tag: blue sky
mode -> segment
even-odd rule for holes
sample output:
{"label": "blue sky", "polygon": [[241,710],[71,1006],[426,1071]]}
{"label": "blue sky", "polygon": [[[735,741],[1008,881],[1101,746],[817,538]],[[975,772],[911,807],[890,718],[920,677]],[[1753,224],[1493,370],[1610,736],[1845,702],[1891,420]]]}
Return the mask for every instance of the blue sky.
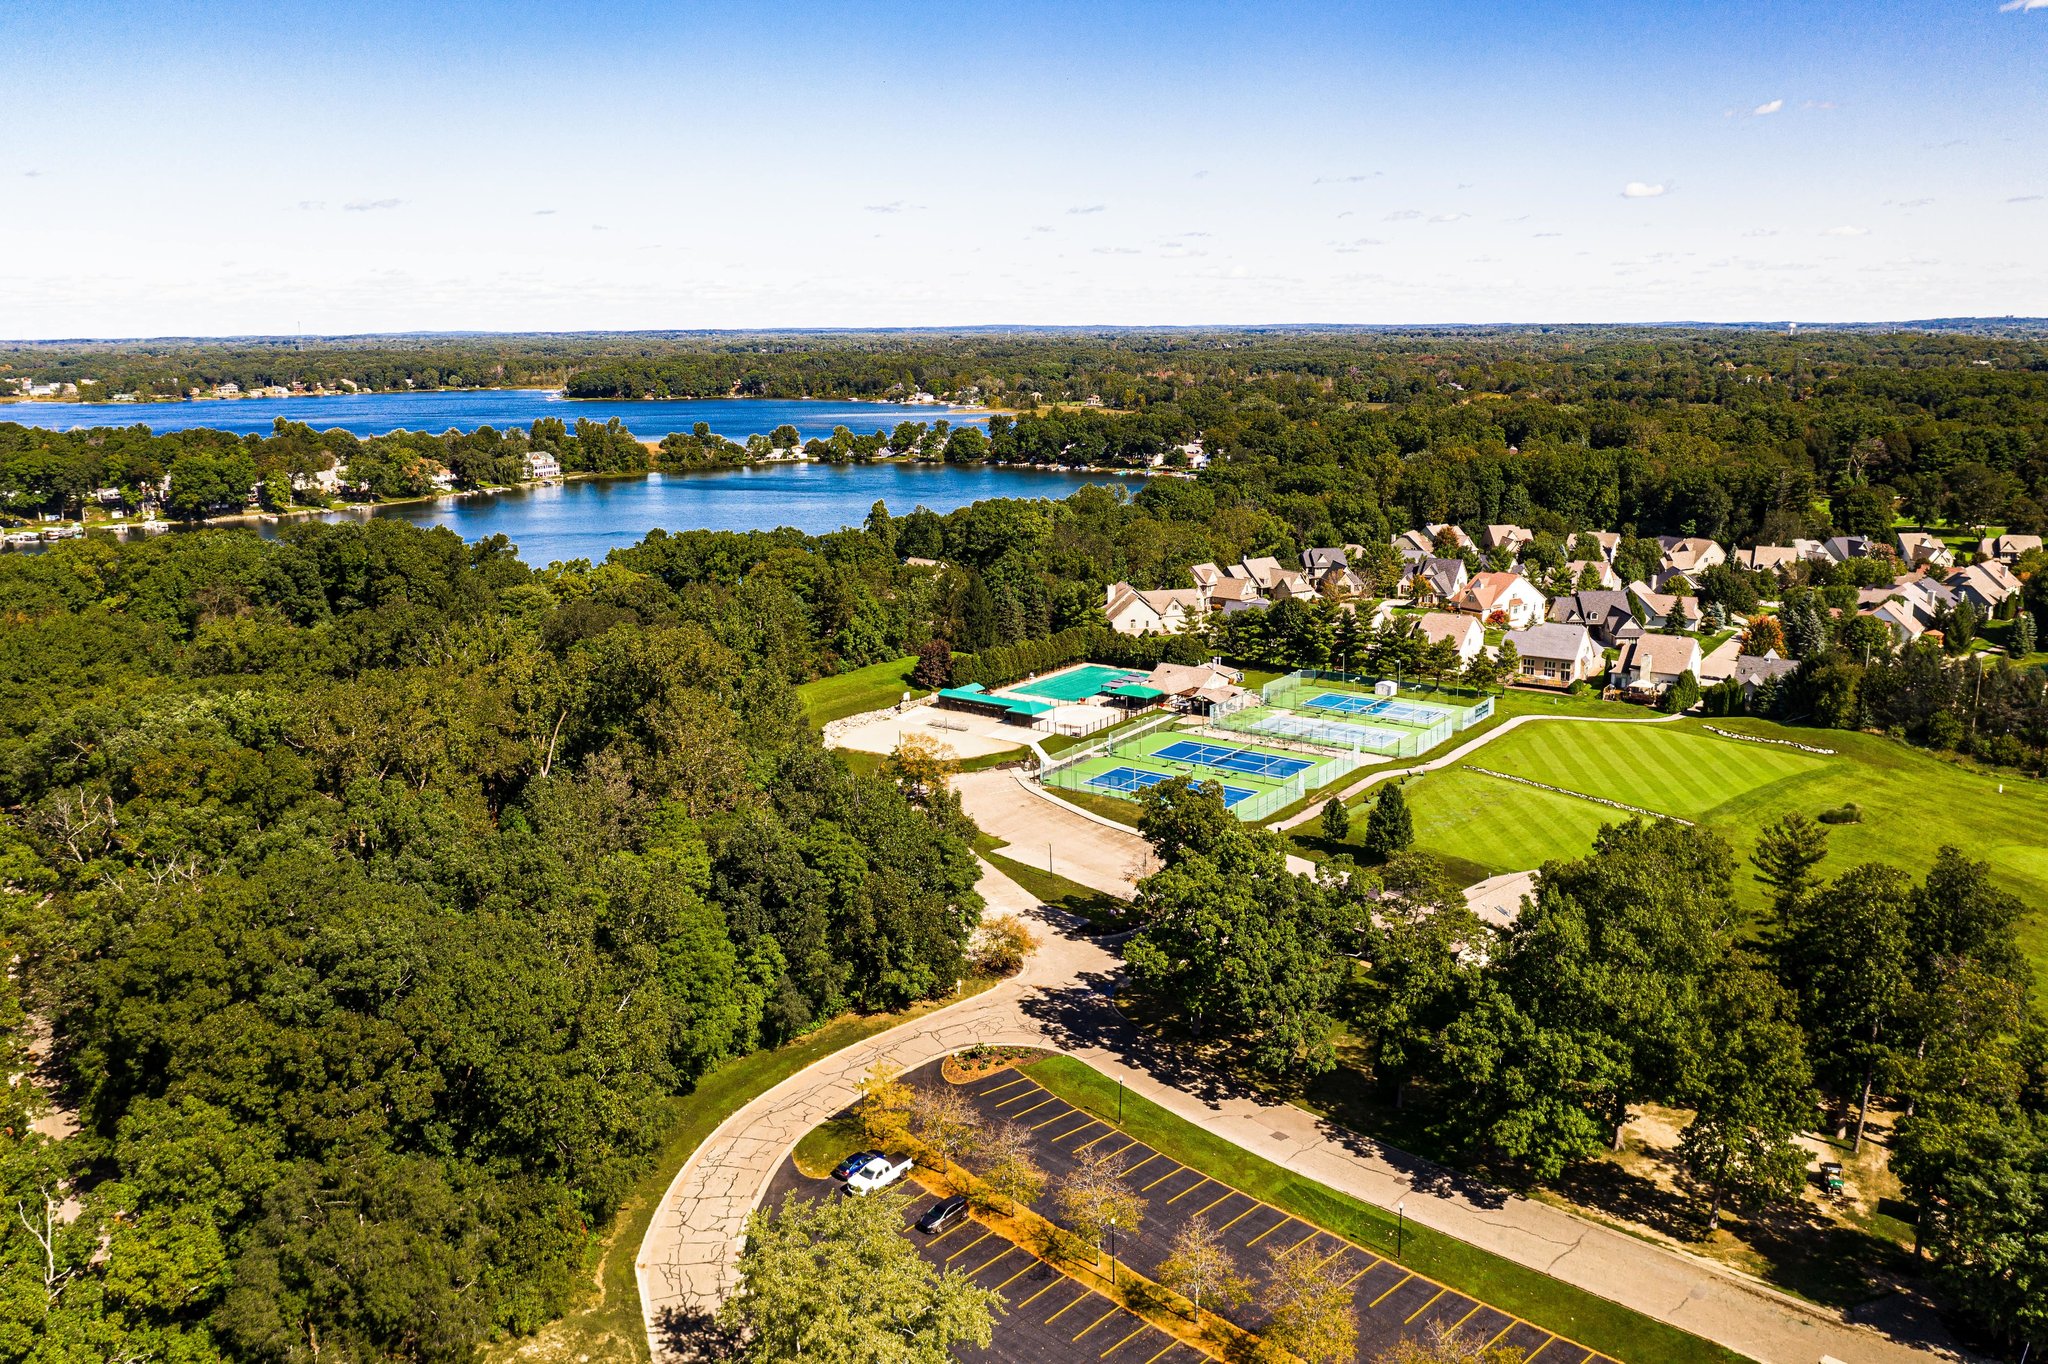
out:
{"label": "blue sky", "polygon": [[1765,4],[811,4],[150,4],[0,0],[0,82],[10,110],[0,145],[0,337],[486,329],[1108,323],[1809,320],[2048,312],[2048,0]]}

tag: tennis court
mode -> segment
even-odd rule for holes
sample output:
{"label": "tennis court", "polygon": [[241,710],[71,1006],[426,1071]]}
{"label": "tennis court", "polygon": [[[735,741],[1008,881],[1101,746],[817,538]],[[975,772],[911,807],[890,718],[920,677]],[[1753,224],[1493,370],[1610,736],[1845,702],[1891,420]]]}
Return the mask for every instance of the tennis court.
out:
{"label": "tennis court", "polygon": [[1315,765],[1315,761],[1220,744],[1189,740],[1181,740],[1154,751],[1151,756],[1169,761],[1181,762],[1277,780],[1284,780]]}
{"label": "tennis court", "polygon": [[1409,702],[1387,697],[1378,697],[1342,692],[1323,692],[1300,703],[1304,707],[1385,719],[1397,723],[1425,726],[1431,725],[1453,713],[1449,708]]}
{"label": "tennis court", "polygon": [[[1145,789],[1171,779],[1170,774],[1127,766],[1119,766],[1087,778],[1087,786],[1123,795],[1133,795]],[[1223,799],[1226,806],[1233,806],[1254,796],[1256,791],[1222,784]]]}
{"label": "tennis court", "polygon": [[1004,692],[1048,699],[1066,703],[1077,703],[1102,694],[1106,688],[1121,683],[1142,683],[1149,677],[1148,673],[1105,665],[1085,664],[1029,682],[999,689]]}
{"label": "tennis court", "polygon": [[1324,720],[1282,711],[1274,711],[1247,719],[1246,728],[1253,731],[1352,748],[1380,751],[1397,747],[1405,735],[1400,731],[1336,720]]}

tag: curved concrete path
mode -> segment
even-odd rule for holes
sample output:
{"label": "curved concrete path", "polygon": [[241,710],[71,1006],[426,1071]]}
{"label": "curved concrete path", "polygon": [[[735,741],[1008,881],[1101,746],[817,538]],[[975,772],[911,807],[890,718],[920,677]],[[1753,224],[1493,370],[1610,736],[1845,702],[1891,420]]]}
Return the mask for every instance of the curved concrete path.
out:
{"label": "curved concrete path", "polygon": [[[1185,1061],[1177,1049],[1153,1046],[1127,1029],[1106,1001],[1121,965],[1114,951],[1041,918],[1044,942],[1019,977],[823,1059],[734,1112],[690,1158],[663,1197],[639,1251],[638,1277],[650,1343],[657,1361],[685,1358],[692,1327],[716,1309],[730,1285],[746,1216],[760,1200],[779,1164],[806,1130],[853,1102],[859,1078],[879,1059],[911,1068],[975,1043],[1041,1046],[1065,1051],[1161,1106],[1273,1162],[1383,1208],[1404,1200],[1409,1218],[1770,1364],[1815,1364],[1826,1355],[1851,1364],[1907,1364],[1935,1357],[1703,1260],[1675,1252],[1538,1202],[1521,1199],[1323,1121],[1292,1105],[1271,1103]],[[991,868],[981,884],[993,912],[1016,912],[1031,904],[1030,896]]]}

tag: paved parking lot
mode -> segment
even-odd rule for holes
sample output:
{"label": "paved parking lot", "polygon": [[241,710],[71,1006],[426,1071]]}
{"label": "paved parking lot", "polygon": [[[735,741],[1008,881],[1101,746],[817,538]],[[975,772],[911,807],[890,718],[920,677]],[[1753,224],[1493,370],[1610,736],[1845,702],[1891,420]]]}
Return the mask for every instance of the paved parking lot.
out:
{"label": "paved parking lot", "polygon": [[[1329,1266],[1354,1288],[1359,1325],[1359,1360],[1373,1361],[1403,1336],[1420,1337],[1440,1323],[1476,1341],[1521,1347],[1534,1364],[1614,1364],[1595,1352],[1407,1269],[1396,1261],[1323,1230],[1162,1155],[1108,1123],[1071,1106],[1016,1071],[1006,1071],[961,1087],[985,1118],[1013,1121],[1030,1133],[1037,1158],[1055,1188],[1061,1176],[1082,1162],[1109,1161],[1146,1200],[1146,1215],[1136,1236],[1119,1234],[1115,1250],[1121,1261],[1154,1278],[1180,1226],[1199,1214],[1221,1233],[1242,1271],[1262,1281],[1273,1273],[1272,1254],[1308,1255]],[[1258,1331],[1269,1318],[1265,1292],[1255,1290],[1250,1304],[1230,1314],[1245,1328]],[[905,1078],[917,1085],[945,1084],[934,1065]]]}
{"label": "paved parking lot", "polygon": [[[956,1349],[955,1356],[964,1361],[988,1361],[992,1364],[1081,1364],[1100,1360],[1110,1364],[1197,1364],[1208,1357],[1158,1330],[1098,1293],[1061,1274],[972,1218],[937,1236],[925,1237],[910,1224],[933,1199],[919,1196],[910,1206],[904,1230],[927,1259],[942,1268],[962,1271],[976,1284],[998,1291],[1004,1302],[988,1349]],[[835,1181],[808,1179],[787,1159],[770,1185],[767,1206],[777,1206],[788,1191],[808,1197],[837,1196],[839,1186]]]}

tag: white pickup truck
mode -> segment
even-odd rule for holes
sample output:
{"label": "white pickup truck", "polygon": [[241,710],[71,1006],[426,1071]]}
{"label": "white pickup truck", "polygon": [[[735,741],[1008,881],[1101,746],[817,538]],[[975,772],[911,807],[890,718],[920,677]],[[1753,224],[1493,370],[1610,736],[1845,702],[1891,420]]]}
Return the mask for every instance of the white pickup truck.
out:
{"label": "white pickup truck", "polygon": [[913,1168],[914,1160],[907,1157],[899,1162],[892,1162],[886,1157],[877,1156],[847,1178],[845,1188],[850,1195],[861,1196],[888,1187],[903,1178]]}

